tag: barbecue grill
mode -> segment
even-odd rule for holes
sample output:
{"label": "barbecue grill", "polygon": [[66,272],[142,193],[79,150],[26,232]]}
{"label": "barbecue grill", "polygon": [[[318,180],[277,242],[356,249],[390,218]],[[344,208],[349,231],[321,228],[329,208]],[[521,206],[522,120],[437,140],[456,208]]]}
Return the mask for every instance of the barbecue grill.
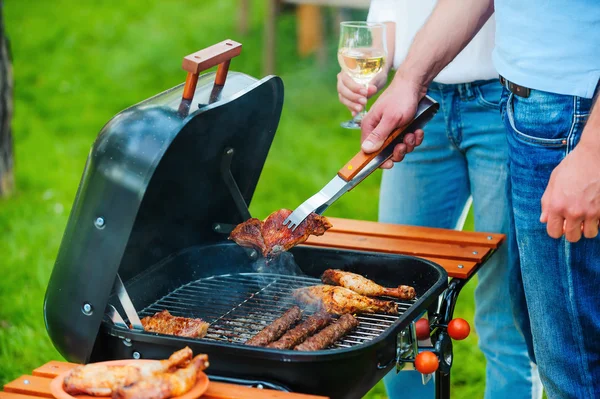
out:
{"label": "barbecue grill", "polygon": [[[46,293],[44,312],[47,330],[56,348],[68,361],[89,362],[129,358],[162,358],[187,345],[196,353],[207,353],[210,359],[209,378],[274,389],[318,394],[336,398],[360,398],[394,367],[409,366],[418,352],[414,322],[425,313],[440,316],[434,320],[432,341],[440,359],[440,370],[449,373],[451,344],[442,322],[450,319],[458,289],[449,287],[447,272],[434,262],[415,257],[299,245],[273,262],[266,262],[256,251],[238,246],[227,239],[232,228],[250,217],[248,208],[279,121],[283,99],[283,85],[280,78],[271,75],[259,80],[239,72],[228,72],[230,59],[241,52],[241,44],[228,40],[184,58],[183,68],[189,72],[186,82],[120,112],[104,126],[91,149]],[[320,274],[330,267],[355,272],[389,287],[407,283],[416,289],[416,300],[398,301],[399,315],[359,315],[360,326],[325,350],[306,352],[247,346],[243,343],[292,306],[291,290],[320,283]],[[175,316],[201,318],[210,323],[208,333],[202,340],[143,332],[139,319],[166,309]],[[202,73],[205,69],[218,65],[217,73]],[[441,307],[438,300],[445,292],[446,298]]]}

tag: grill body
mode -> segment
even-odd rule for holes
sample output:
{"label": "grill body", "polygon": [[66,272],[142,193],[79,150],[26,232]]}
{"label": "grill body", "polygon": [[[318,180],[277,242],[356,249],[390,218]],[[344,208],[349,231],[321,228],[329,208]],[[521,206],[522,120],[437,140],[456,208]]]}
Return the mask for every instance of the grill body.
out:
{"label": "grill body", "polygon": [[[220,377],[265,381],[298,392],[326,395],[332,398],[360,398],[392,368],[396,353],[396,335],[429,308],[436,304],[438,296],[447,287],[447,274],[442,268],[428,261],[411,257],[308,247],[300,247],[293,250],[293,260],[299,267],[297,277],[270,272],[263,264],[248,257],[247,252],[233,244],[225,243],[216,245],[189,248],[126,282],[127,290],[136,306],[142,309],[141,317],[165,309],[176,315],[202,318],[212,323],[207,338],[200,340],[174,337],[135,331],[116,327],[109,320],[104,321],[90,360],[95,361],[134,357],[134,351],[143,358],[163,358],[184,345],[190,346],[195,353],[208,353],[211,360],[209,375]],[[417,300],[401,302],[399,316],[371,315],[358,316],[361,323],[358,329],[328,349],[314,352],[303,352],[252,347],[242,345],[246,340],[284,312],[293,303],[289,295],[293,288],[319,283],[318,277],[328,268],[338,268],[362,274],[384,285],[411,284],[417,290]],[[118,307],[118,300],[112,297],[110,302]],[[265,273],[255,273],[258,267]]]}
{"label": "grill body", "polygon": [[[195,353],[207,353],[210,357],[209,373],[214,379],[258,380],[274,387],[341,398],[360,397],[381,379],[394,364],[398,334],[427,310],[433,310],[440,294],[448,284],[446,272],[436,264],[416,257],[348,251],[304,246],[291,250],[294,262],[265,265],[248,251],[227,240],[227,229],[249,218],[248,209],[278,124],[283,104],[283,83],[278,77],[270,76],[260,80],[231,71],[223,88],[214,86],[214,73],[200,76],[193,100],[181,114],[182,84],[123,111],[106,124],[92,146],[47,290],[43,309],[47,331],[56,348],[69,362],[86,362],[130,358],[164,358],[188,344]],[[291,289],[313,283],[328,267],[356,272],[384,286],[414,285],[418,299],[401,304],[401,314],[397,317],[378,315],[360,317],[361,327],[331,347],[314,353],[250,347],[243,342],[289,307]],[[167,308],[175,315],[201,317],[213,324],[206,339],[189,339],[143,332],[115,326],[106,314],[115,308],[123,317],[126,313],[115,296],[122,281],[140,317]]]}

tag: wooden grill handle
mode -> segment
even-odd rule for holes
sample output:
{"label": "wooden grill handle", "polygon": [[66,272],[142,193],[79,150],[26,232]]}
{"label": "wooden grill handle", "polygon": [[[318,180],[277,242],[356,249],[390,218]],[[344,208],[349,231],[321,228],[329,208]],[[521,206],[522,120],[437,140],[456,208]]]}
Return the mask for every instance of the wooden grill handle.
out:
{"label": "wooden grill handle", "polygon": [[215,86],[223,86],[225,83],[231,59],[237,56],[241,53],[242,47],[240,43],[228,39],[209,47],[188,55],[183,58],[182,68],[188,72],[182,96],[183,100],[191,101],[194,95],[198,79],[199,73],[219,64],[215,79]]}
{"label": "wooden grill handle", "polygon": [[[361,150],[345,165],[337,172],[339,176],[346,181],[349,181],[355,177],[366,165],[378,155],[404,132],[403,136],[407,133],[404,129],[409,125],[405,125],[394,130],[388,137],[378,151],[368,154],[365,153]],[[399,141],[403,140],[403,138]]]}

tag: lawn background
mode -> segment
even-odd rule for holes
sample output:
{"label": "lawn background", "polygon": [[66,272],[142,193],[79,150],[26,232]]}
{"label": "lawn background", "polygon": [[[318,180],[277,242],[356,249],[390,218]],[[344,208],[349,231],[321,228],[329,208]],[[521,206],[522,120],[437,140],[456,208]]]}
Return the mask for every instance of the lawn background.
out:
{"label": "lawn background", "polygon": [[[14,127],[17,193],[0,202],[0,386],[51,359],[61,359],[46,335],[42,314],[43,297],[90,146],[103,125],[120,110],[180,83],[186,78],[181,66],[182,56],[229,38],[243,43],[242,55],[232,62],[232,69],[261,78],[264,10],[263,0],[252,0],[249,31],[245,37],[236,28],[237,2],[233,0],[176,1],[158,0],[83,1],[4,0],[4,17],[12,48],[15,82]],[[339,69],[335,60],[335,37],[329,36],[327,65],[319,67],[313,58],[300,59],[296,52],[296,21],[292,11],[280,16],[277,26],[276,67],[285,84],[285,102],[280,124],[251,206],[253,216],[264,217],[274,209],[284,207],[293,208],[323,185],[358,149],[358,132],[340,129],[339,122],[350,117],[348,111],[338,103],[334,77]],[[485,362],[477,347],[477,334],[473,333],[466,341],[455,342],[455,363],[452,373],[453,398],[477,398],[483,396]],[[380,173],[378,172],[331,207],[327,215],[376,221]],[[475,279],[462,292],[455,314],[473,323]],[[366,396],[371,399],[387,397],[380,383]]]}

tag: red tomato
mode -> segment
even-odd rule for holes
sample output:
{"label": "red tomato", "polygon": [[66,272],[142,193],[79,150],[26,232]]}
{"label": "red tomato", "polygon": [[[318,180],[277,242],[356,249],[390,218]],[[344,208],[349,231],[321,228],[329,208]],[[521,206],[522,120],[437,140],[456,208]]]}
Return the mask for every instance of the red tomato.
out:
{"label": "red tomato", "polygon": [[430,337],[430,327],[427,319],[423,318],[421,318],[415,323],[416,335],[418,340],[422,340],[426,339]]}
{"label": "red tomato", "polygon": [[415,359],[415,368],[423,374],[430,374],[434,372],[438,369],[439,365],[439,361],[436,355],[432,352],[428,351],[425,351],[418,354]]}
{"label": "red tomato", "polygon": [[450,337],[455,340],[462,340],[469,336],[470,331],[470,327],[469,323],[465,320],[461,318],[452,319],[448,324],[447,330]]}

